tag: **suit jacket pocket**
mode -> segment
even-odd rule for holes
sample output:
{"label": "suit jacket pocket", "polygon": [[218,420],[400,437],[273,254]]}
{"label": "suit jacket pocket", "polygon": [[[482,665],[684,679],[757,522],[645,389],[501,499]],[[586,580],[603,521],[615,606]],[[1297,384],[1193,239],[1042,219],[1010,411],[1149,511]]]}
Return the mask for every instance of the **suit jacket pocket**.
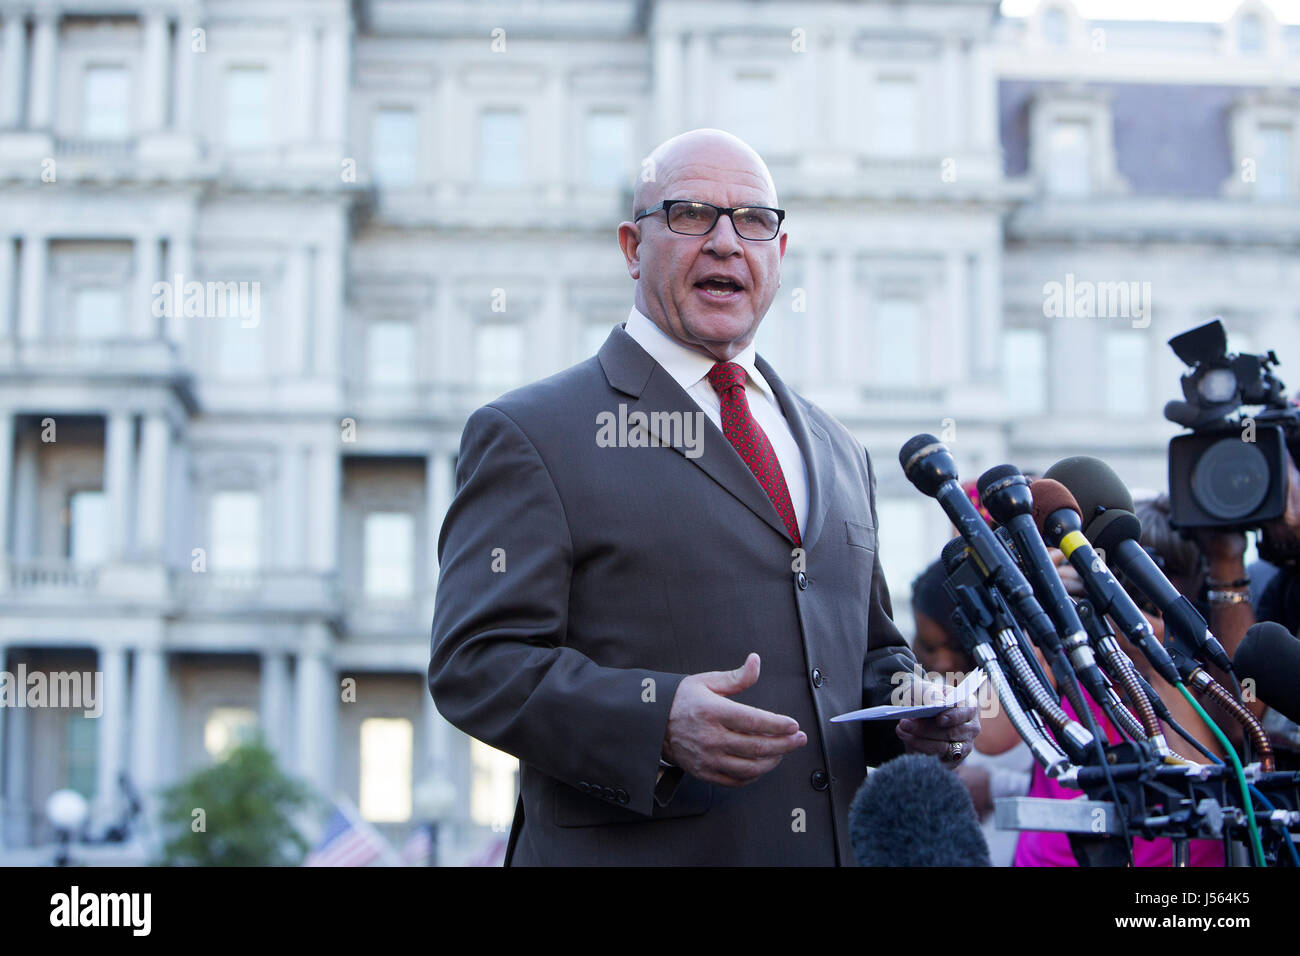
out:
{"label": "suit jacket pocket", "polygon": [[651,816],[646,816],[594,797],[589,796],[563,783],[557,783],[554,793],[554,820],[557,827],[582,827],[621,823],[643,823],[655,820],[695,816],[705,813],[710,807],[712,799],[712,785],[686,774],[666,807],[655,805]]}
{"label": "suit jacket pocket", "polygon": [[877,545],[876,529],[872,526],[846,520],[846,540],[849,545],[875,552]]}

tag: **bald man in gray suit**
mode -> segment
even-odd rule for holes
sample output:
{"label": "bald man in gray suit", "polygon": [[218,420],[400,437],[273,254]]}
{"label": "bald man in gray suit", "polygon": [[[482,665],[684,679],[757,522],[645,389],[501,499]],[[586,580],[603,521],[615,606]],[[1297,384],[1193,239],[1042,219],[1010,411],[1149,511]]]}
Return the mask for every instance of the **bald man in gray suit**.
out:
{"label": "bald man in gray suit", "polygon": [[885,724],[829,721],[836,714],[883,702],[911,683],[916,661],[895,626],[878,555],[874,473],[867,452],[840,423],[787,388],[752,340],[776,293],[787,239],[770,172],[757,154],[733,135],[700,129],[669,140],[650,154],[651,177],[637,184],[633,220],[619,225],[619,242],[637,288],[628,321],[614,329],[595,357],[479,408],[465,425],[457,471],[457,493],[443,523],[429,681],[436,706],[454,726],[521,760],[521,784],[506,865],[852,865],[846,812],[868,766],[906,751],[937,753],[954,766],[969,753],[980,724],[974,707],[956,707],[928,719]]}

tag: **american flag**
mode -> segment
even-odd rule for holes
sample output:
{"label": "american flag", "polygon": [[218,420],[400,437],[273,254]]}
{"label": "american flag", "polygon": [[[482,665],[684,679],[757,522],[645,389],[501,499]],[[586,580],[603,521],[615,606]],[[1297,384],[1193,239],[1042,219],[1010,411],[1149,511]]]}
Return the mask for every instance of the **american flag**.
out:
{"label": "american flag", "polygon": [[400,852],[401,862],[406,866],[430,866],[433,850],[433,841],[429,826],[422,824],[417,826],[408,839]]}
{"label": "american flag", "polygon": [[381,858],[392,857],[392,849],[380,834],[357,816],[348,813],[336,803],[321,840],[304,862],[303,866],[328,867],[366,866]]}

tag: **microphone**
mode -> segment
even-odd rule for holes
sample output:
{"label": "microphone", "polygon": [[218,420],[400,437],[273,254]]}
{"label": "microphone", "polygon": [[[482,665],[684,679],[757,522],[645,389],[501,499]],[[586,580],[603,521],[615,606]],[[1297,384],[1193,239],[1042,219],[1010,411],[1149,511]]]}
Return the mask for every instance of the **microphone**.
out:
{"label": "microphone", "polygon": [[932,435],[920,434],[907,441],[900,451],[900,463],[909,481],[924,494],[937,500],[962,537],[971,548],[972,556],[986,579],[996,586],[1006,600],[1018,613],[1036,644],[1052,652],[1060,646],[1055,629],[1034,596],[1032,588],[1002,543],[988,526],[958,482],[955,463],[948,448]]}
{"label": "microphone", "polygon": [[1300,642],[1283,626],[1275,622],[1260,622],[1250,628],[1236,652],[1234,661],[1242,679],[1254,679],[1258,698],[1293,722],[1300,723]]}
{"label": "microphone", "polygon": [[1041,478],[1031,483],[1034,500],[1034,518],[1046,543],[1061,550],[1079,574],[1098,613],[1111,615],[1130,642],[1139,647],[1161,676],[1176,687],[1183,680],[1168,653],[1156,639],[1150,625],[1131,599],[1118,583],[1081,531],[1081,514],[1078,505],[1064,484],[1049,478]]}
{"label": "microphone", "polygon": [[1107,682],[1098,667],[1082,623],[1049,555],[1033,518],[1033,498],[1027,478],[1014,465],[1004,464],[987,470],[976,482],[981,501],[988,512],[1012,537],[1024,572],[1031,584],[1035,595],[1053,622],[1074,669],[1080,676],[1095,700],[1102,701],[1107,693]]}
{"label": "microphone", "polygon": [[1135,513],[1131,495],[1117,474],[1104,461],[1086,456],[1065,458],[1048,469],[1046,476],[1063,484],[1073,495],[1087,524],[1085,536],[1107,556],[1109,563],[1123,572],[1160,609],[1168,635],[1176,636],[1225,672],[1232,673],[1232,663],[1226,651],[1209,630],[1207,623],[1190,601],[1175,588],[1140,544],[1141,524]]}
{"label": "microphone", "polygon": [[866,867],[963,866],[992,866],[989,851],[968,791],[956,774],[944,768],[936,757],[923,754],[909,754],[895,758],[869,773],[852,801],[849,813],[850,838],[858,865]]}
{"label": "microphone", "polygon": [[[1083,754],[1092,739],[1085,729],[1071,721],[1051,696],[1036,659],[1022,650],[1019,633],[1010,617],[994,601],[992,592],[968,563],[962,539],[954,538],[943,549],[943,564],[950,577],[944,584],[956,603],[952,618],[964,645],[988,676],[1009,719],[1049,778],[1055,778],[1067,769],[1068,759],[1057,744],[1050,738],[1034,710],[1022,707],[1021,698],[1008,680],[999,657],[999,650],[1030,704],[1051,719],[1061,737],[1076,753]],[[994,649],[992,633],[997,630],[998,648]]]}

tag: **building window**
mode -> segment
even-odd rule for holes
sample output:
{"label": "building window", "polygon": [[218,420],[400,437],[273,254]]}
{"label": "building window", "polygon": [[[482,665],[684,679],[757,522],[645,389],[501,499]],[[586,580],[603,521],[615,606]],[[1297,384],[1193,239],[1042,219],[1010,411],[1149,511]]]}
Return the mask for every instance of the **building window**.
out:
{"label": "building window", "polygon": [[229,68],[225,80],[226,99],[225,128],[225,143],[232,148],[257,148],[269,145],[271,128],[270,117],[269,78],[266,68],[242,66]]}
{"label": "building window", "polygon": [[599,111],[588,114],[586,122],[586,181],[590,186],[615,189],[624,185],[627,178],[624,169],[628,137],[628,123],[626,113],[612,111]]}
{"label": "building window", "polygon": [[380,108],[373,114],[371,133],[371,160],[374,180],[381,186],[390,187],[408,186],[416,182],[418,161],[418,133],[415,111],[409,108]]}
{"label": "building window", "polygon": [[1007,329],[1004,335],[1005,346],[1002,351],[1005,357],[1003,383],[1003,394],[1011,414],[1044,414],[1047,410],[1047,338],[1044,332],[1032,329]]}
{"label": "building window", "polygon": [[260,323],[255,325],[229,314],[214,320],[209,327],[217,338],[216,371],[218,377],[224,379],[253,379],[262,375],[264,368],[263,328]]}
{"label": "building window", "polygon": [[360,757],[360,788],[359,811],[364,819],[376,822],[403,822],[411,819],[414,747],[412,722],[406,719],[368,718],[361,722]]}
{"label": "building window", "polygon": [[1050,126],[1047,161],[1046,183],[1049,193],[1058,196],[1086,196],[1091,190],[1090,159],[1090,127],[1086,121],[1060,120]]}
{"label": "building window", "polygon": [[1262,199],[1278,200],[1290,198],[1293,193],[1292,180],[1292,132],[1290,126],[1278,124],[1264,124],[1258,127],[1256,136],[1258,157],[1256,174],[1255,195]]}
{"label": "building window", "polygon": [[210,546],[209,557],[212,568],[218,571],[257,571],[261,565],[261,499],[257,492],[249,491],[223,491],[213,494],[210,505]]}
{"label": "building window", "polygon": [[121,66],[88,66],[83,75],[82,134],[89,138],[109,140],[129,138],[131,132],[131,109],[130,76],[128,70]]}
{"label": "building window", "polygon": [[372,321],[367,327],[366,356],[367,381],[373,384],[392,386],[406,386],[413,382],[414,330],[410,321]]}
{"label": "building window", "polygon": [[777,101],[775,76],[769,71],[742,70],[736,73],[733,80],[733,93],[729,100],[731,114],[728,119],[728,127],[757,150],[763,150],[781,146],[773,127],[777,125],[774,108]]}
{"label": "building window", "polygon": [[1148,384],[1147,349],[1145,337],[1132,331],[1113,331],[1107,333],[1105,345],[1106,387],[1106,411],[1111,417],[1128,418],[1149,416],[1150,401]]}
{"label": "building window", "polygon": [[881,77],[875,85],[874,146],[875,152],[884,155],[895,156],[912,154],[918,149],[917,134],[916,83],[909,77]]}
{"label": "building window", "polygon": [[921,354],[921,311],[919,302],[913,299],[884,299],[878,302],[875,343],[875,384],[899,386],[916,386],[922,383]]}
{"label": "building window", "polygon": [[939,541],[923,532],[930,527],[930,504],[919,497],[896,498],[880,496],[877,503],[879,523],[877,545],[886,576],[901,591],[938,556]]}
{"label": "building window", "polygon": [[523,184],[523,118],[520,111],[512,109],[486,109],[479,115],[479,169],[481,182],[486,185],[499,186],[513,186]]}
{"label": "building window", "polygon": [[67,556],[71,563],[81,566],[99,565],[105,562],[108,555],[108,509],[106,496],[101,489],[73,491],[69,496],[67,516],[68,532],[67,541],[68,545]]}
{"label": "building window", "polygon": [[1051,7],[1044,12],[1041,22],[1041,28],[1044,41],[1051,46],[1062,47],[1068,45],[1069,25],[1067,16],[1063,10],[1058,7]]}
{"label": "building window", "polygon": [[64,724],[63,747],[60,755],[61,787],[74,790],[89,800],[94,798],[97,785],[97,765],[99,720],[87,717],[80,711],[74,710],[67,713]]}
{"label": "building window", "polygon": [[405,512],[373,512],[366,516],[364,526],[364,590],[366,598],[386,600],[409,600],[413,593],[414,537],[413,515]]}
{"label": "building window", "polygon": [[476,331],[475,352],[475,380],[479,386],[487,388],[510,388],[522,382],[523,373],[524,335],[522,326],[514,324],[492,323],[479,326]]}
{"label": "building window", "polygon": [[111,288],[83,288],[77,290],[74,296],[74,336],[77,340],[86,341],[112,339],[122,335],[122,290]]}
{"label": "building window", "polygon": [[497,750],[472,737],[470,741],[472,771],[471,794],[471,817],[478,825],[505,828],[512,823],[517,794],[518,760],[510,755]]}
{"label": "building window", "polygon": [[1252,14],[1242,17],[1238,22],[1238,50],[1244,54],[1255,54],[1262,53],[1265,47],[1263,23],[1258,16]]}
{"label": "building window", "polygon": [[210,712],[204,726],[204,746],[209,755],[216,761],[224,760],[231,750],[253,741],[257,734],[258,723],[256,712],[247,707],[214,707]]}

